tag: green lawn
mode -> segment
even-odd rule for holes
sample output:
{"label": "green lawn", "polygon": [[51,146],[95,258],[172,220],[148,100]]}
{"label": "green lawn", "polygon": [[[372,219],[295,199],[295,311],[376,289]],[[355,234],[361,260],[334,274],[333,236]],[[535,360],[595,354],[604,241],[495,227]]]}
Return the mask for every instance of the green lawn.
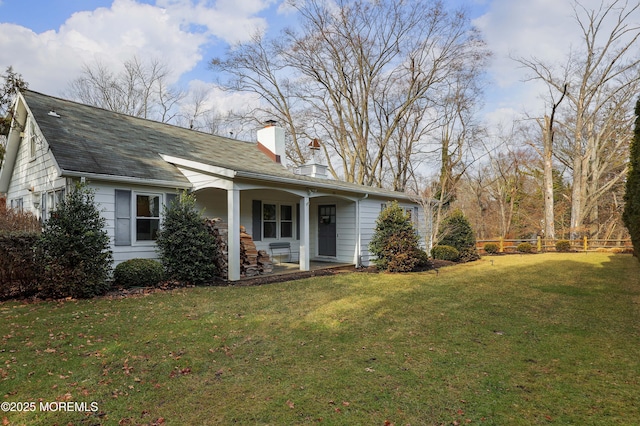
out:
{"label": "green lawn", "polygon": [[[550,424],[575,425],[640,424],[640,262],[627,254],[550,254],[486,257],[477,262],[416,274],[344,274],[255,287],[225,287],[193,288],[124,299],[27,303],[9,302],[0,303],[0,389],[3,425],[86,425],[151,424],[188,425],[224,424],[259,425],[327,424],[334,425],[408,425],[472,424],[519,425]],[[18,408],[33,410],[27,412],[5,411]],[[46,404],[59,411],[42,411]]]}

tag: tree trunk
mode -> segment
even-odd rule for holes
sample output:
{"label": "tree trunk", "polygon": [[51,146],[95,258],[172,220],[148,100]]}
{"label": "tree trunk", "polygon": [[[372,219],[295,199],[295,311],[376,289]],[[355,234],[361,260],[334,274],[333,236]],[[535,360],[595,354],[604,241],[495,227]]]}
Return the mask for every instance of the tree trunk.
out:
{"label": "tree trunk", "polygon": [[544,116],[543,141],[543,169],[544,207],[544,237],[548,240],[555,240],[555,227],[554,204],[553,175],[553,165],[552,156],[553,152],[552,143],[552,123],[550,117]]}

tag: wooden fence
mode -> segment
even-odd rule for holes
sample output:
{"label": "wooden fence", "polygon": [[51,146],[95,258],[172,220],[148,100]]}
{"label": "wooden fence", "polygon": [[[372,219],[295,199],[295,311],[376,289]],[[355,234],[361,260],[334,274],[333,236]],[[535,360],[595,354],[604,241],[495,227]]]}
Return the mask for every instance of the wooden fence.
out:
{"label": "wooden fence", "polygon": [[[488,243],[493,243],[498,245],[500,253],[517,253],[517,247],[520,243],[527,242],[531,244],[538,252],[552,252],[556,251],[556,242],[561,240],[549,240],[538,237],[531,239],[509,239],[499,238],[483,240],[477,240],[476,246],[480,254],[487,254],[484,250],[484,245]],[[584,237],[585,238],[574,240],[570,240],[571,250],[585,252],[594,251],[598,251],[622,253],[633,253],[633,247],[630,239],[615,240],[613,239],[591,239]]]}

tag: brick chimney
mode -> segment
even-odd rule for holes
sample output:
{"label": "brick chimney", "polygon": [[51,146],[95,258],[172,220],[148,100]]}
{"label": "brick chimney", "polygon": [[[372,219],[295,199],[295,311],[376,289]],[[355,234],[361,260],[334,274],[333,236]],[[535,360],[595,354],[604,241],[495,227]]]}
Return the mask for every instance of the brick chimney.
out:
{"label": "brick chimney", "polygon": [[286,167],[285,138],[284,133],[284,129],[278,126],[276,121],[272,120],[265,121],[265,127],[257,131],[257,136],[258,148],[274,161]]}

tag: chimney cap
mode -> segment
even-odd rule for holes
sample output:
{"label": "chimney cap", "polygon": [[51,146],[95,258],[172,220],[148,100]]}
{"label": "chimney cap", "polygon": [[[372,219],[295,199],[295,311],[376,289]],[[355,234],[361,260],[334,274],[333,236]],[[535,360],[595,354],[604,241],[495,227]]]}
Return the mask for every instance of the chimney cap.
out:
{"label": "chimney cap", "polygon": [[265,126],[268,127],[274,126],[278,123],[276,122],[278,121],[271,119],[264,121]]}

